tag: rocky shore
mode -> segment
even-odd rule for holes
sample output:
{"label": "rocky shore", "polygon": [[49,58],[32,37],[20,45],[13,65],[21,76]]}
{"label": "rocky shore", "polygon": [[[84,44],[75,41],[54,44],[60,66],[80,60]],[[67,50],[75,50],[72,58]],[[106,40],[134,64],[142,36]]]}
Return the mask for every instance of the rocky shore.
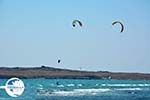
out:
{"label": "rocky shore", "polygon": [[126,80],[150,80],[150,74],[142,73],[130,73],[116,72],[100,71],[84,71],[74,70],[62,69],[50,67],[44,66],[40,66],[42,67],[26,67],[28,68],[22,67],[15,67],[11,68],[7,67],[0,67],[0,78],[8,78],[15,77],[28,79],[37,78],[48,78],[53,79],[57,78],[68,79],[109,79]]}

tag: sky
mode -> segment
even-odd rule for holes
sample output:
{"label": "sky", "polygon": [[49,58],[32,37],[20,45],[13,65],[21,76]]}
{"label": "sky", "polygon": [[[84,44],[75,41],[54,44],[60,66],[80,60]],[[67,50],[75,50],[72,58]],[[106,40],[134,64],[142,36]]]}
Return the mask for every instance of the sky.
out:
{"label": "sky", "polygon": [[[31,67],[44,65],[52,67],[64,68],[71,69],[75,69],[100,71],[127,72],[143,72],[150,73],[150,18],[150,0],[0,0],[0,66],[7,67],[5,66],[14,67]],[[125,28],[123,33],[120,33],[120,24],[112,26],[112,22],[117,20],[122,22]],[[72,27],[72,21],[76,19],[80,20],[83,24],[83,27],[78,26],[76,27]],[[61,63],[57,63],[57,59],[61,59]]]}

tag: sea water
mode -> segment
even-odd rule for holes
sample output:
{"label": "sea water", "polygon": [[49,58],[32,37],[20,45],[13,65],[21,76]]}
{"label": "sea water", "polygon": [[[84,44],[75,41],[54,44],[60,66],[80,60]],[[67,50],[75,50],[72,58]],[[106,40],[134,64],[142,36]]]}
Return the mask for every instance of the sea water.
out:
{"label": "sea water", "polygon": [[[7,94],[4,89],[0,89],[0,100],[150,100],[150,81],[140,80],[132,81],[134,80],[98,80],[70,79],[22,79],[25,85],[25,89],[23,94],[20,96],[16,98],[11,97],[8,95]],[[0,86],[4,86],[7,79],[0,79]]]}

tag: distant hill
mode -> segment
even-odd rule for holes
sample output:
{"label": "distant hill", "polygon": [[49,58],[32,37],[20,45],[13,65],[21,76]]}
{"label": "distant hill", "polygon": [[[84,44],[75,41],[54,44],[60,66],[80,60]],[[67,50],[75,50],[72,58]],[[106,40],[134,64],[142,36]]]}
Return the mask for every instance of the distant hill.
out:
{"label": "distant hill", "polygon": [[54,78],[71,79],[109,79],[126,80],[150,80],[150,74],[138,73],[130,73],[116,72],[100,71],[94,72],[96,71],[86,71],[72,70],[56,68],[46,66],[42,66],[40,67],[15,67],[11,68],[7,67],[0,67],[0,78],[9,78],[13,77],[24,78],[28,79],[29,78],[49,78],[53,79]]}

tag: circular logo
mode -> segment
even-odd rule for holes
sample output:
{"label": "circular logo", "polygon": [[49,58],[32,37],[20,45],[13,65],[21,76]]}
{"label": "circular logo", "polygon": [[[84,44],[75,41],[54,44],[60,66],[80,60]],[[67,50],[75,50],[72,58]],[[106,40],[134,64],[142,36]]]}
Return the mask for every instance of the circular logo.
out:
{"label": "circular logo", "polygon": [[8,95],[12,97],[17,97],[21,95],[22,95],[22,94],[24,91],[25,87],[23,81],[18,78],[12,78],[10,79],[6,82],[5,89]]}

